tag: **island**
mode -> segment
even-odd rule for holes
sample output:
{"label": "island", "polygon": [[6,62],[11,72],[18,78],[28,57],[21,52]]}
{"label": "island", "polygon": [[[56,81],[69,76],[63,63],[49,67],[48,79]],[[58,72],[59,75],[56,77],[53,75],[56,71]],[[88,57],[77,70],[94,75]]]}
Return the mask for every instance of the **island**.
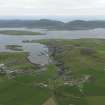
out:
{"label": "island", "polygon": [[44,35],[44,33],[31,31],[21,30],[0,30],[0,34],[9,35]]}

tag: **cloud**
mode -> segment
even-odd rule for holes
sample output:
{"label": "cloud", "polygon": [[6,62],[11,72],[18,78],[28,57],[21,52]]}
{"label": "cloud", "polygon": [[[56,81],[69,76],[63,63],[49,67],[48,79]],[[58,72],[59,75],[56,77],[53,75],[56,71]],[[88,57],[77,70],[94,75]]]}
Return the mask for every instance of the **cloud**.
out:
{"label": "cloud", "polygon": [[9,15],[101,15],[105,14],[104,9],[105,11],[105,0],[0,0],[0,16]]}

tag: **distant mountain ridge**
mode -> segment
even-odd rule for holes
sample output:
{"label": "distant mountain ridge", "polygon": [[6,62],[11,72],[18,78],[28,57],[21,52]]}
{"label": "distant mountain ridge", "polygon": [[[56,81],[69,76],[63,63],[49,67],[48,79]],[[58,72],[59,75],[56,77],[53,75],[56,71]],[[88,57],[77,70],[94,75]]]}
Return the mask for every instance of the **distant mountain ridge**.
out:
{"label": "distant mountain ridge", "polygon": [[40,19],[42,20],[0,20],[0,27],[3,28],[7,27],[8,28],[24,27],[31,28],[37,28],[48,29],[52,29],[67,30],[85,30],[90,29],[101,28],[105,28],[105,21],[103,20],[104,21],[98,20],[92,21],[76,20],[69,22],[65,23],[60,21],[52,20],[44,19]]}

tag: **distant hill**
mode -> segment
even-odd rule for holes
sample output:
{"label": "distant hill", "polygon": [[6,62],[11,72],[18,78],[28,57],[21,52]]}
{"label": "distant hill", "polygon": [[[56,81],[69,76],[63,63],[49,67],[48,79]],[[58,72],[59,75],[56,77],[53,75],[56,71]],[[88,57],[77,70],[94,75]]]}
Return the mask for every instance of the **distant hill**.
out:
{"label": "distant hill", "polygon": [[80,30],[83,29],[90,29],[101,28],[105,28],[105,21],[97,21],[99,20],[95,21],[86,21],[80,20],[76,20],[71,22],[66,23],[65,28],[68,29]]}
{"label": "distant hill", "polygon": [[63,22],[52,20],[43,19],[39,20],[0,20],[0,27],[26,27],[35,28],[33,27],[38,28],[51,28],[58,27],[64,24]]}
{"label": "distant hill", "polygon": [[17,27],[21,27],[36,28],[51,29],[67,30],[81,30],[90,29],[101,28],[105,28],[105,21],[98,21],[100,20],[93,21],[89,21],[77,20],[65,23],[60,21],[52,20],[44,19],[40,19],[42,20],[0,20],[0,27],[10,27],[8,28]]}

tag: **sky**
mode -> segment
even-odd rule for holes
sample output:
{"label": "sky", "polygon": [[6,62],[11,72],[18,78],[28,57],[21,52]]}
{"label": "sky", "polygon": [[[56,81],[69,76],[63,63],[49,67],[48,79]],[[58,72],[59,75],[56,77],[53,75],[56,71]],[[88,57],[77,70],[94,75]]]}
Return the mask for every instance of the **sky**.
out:
{"label": "sky", "polygon": [[0,17],[13,17],[11,16],[15,17],[19,17],[19,16],[23,17],[28,16],[26,17],[36,16],[36,17],[40,16],[44,17],[42,16],[49,16],[47,17],[54,16],[66,16],[64,17],[71,16],[73,17],[78,16],[82,16],[80,17],[84,16],[87,17],[85,16],[90,16],[94,17],[96,16],[100,17],[98,16],[103,16],[104,19],[105,13],[105,0],[0,0]]}

